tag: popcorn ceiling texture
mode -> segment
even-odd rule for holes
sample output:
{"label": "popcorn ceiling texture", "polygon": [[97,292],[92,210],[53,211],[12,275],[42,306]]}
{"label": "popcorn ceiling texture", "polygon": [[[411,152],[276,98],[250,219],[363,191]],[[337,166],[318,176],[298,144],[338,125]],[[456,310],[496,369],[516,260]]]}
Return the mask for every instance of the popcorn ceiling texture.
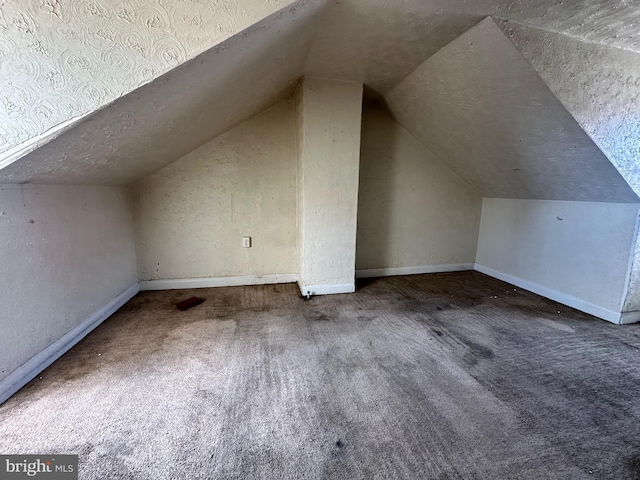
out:
{"label": "popcorn ceiling texture", "polygon": [[624,176],[636,193],[640,195],[640,170],[637,165],[640,154],[640,55],[617,48],[581,42],[577,39],[540,30],[511,22],[500,22],[500,26],[574,118]]}
{"label": "popcorn ceiling texture", "polygon": [[[116,0],[0,0],[0,153],[13,152],[1,165],[0,183],[127,184],[161,168],[280,99],[284,90],[303,75],[363,82],[381,94],[389,92],[422,63],[488,15],[507,21],[515,43],[572,115],[638,192],[640,176],[632,161],[638,156],[637,83],[640,43],[640,4],[615,0],[557,2],[550,0],[406,0],[398,3],[381,0],[245,0],[234,2],[227,0],[147,0],[140,2]],[[28,150],[20,149],[41,134],[61,135],[61,124],[92,112],[117,99],[115,108],[103,109],[63,134],[58,142],[47,137]],[[172,70],[150,89],[137,88]],[[202,52],[200,69],[186,62]],[[570,135],[564,138],[568,144],[580,143]],[[46,146],[28,154],[47,140]],[[10,162],[26,154],[16,165]],[[614,194],[603,200],[617,201]]]}
{"label": "popcorn ceiling texture", "polygon": [[178,159],[227,130],[285,97],[302,73],[315,26],[316,8],[299,8],[297,3],[253,25],[242,33],[203,53],[152,82],[119,99],[112,104],[90,116],[60,136],[0,171],[0,183],[69,183],[109,185],[126,185],[146,176]]}
{"label": "popcorn ceiling texture", "polygon": [[216,44],[230,37],[290,3],[285,0],[163,0],[3,0],[0,4],[0,153],[5,151],[70,119],[95,110],[146,83]]}
{"label": "popcorn ceiling texture", "polygon": [[509,0],[501,3],[492,14],[497,17],[506,18],[552,32],[560,33],[578,40],[621,48],[633,51],[640,52],[640,3],[632,0],[572,0],[568,1],[528,0]]}
{"label": "popcorn ceiling texture", "polygon": [[[284,0],[1,0],[0,7],[0,154],[71,119],[93,111],[146,83],[196,55],[216,45],[293,2]],[[325,21],[308,62],[308,74],[362,81],[381,90],[389,89],[429,56],[487,15],[524,23],[584,40],[640,51],[640,5],[636,2],[605,0],[561,2],[544,0],[443,0],[390,2],[381,0],[311,0],[318,5],[329,5]]]}
{"label": "popcorn ceiling texture", "polygon": [[617,171],[566,110],[491,18],[487,18],[432,56],[384,97],[394,117],[482,195],[486,197],[611,202],[637,202],[638,198]]}

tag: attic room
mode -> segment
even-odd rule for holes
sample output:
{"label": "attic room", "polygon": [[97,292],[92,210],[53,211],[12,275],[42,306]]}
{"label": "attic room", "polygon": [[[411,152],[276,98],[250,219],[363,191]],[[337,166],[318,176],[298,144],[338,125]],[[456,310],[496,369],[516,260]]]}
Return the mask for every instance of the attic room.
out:
{"label": "attic room", "polygon": [[125,1],[0,0],[0,326],[0,456],[0,473],[39,461],[72,467],[77,478],[640,478],[640,367],[640,256],[639,229],[640,7],[625,1],[466,0],[359,0]]}

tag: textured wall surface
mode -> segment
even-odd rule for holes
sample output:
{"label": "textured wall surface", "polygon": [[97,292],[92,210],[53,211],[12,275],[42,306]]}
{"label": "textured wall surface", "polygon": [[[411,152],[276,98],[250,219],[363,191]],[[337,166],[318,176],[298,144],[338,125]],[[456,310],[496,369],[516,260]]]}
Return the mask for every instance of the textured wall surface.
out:
{"label": "textured wall surface", "polygon": [[281,99],[302,74],[307,51],[314,29],[316,6],[290,7],[271,16],[239,35],[208,51],[157,80],[120,99],[112,105],[85,119],[76,127],[15,163],[0,171],[0,182],[37,182],[121,185],[133,182],[180,158],[223,132]]}
{"label": "textured wall surface", "polygon": [[304,97],[303,79],[296,86],[292,99],[294,104],[296,123],[296,168],[297,172],[296,213],[297,241],[296,249],[297,261],[297,274],[305,269],[305,256],[301,254],[305,238],[303,226],[303,215],[304,211],[302,207],[305,196],[305,172],[303,168],[303,163],[304,158],[302,154],[304,142]]}
{"label": "textured wall surface", "polygon": [[299,270],[299,280],[302,285],[343,284],[355,284],[355,262],[359,161],[362,106],[362,85],[349,82],[305,78],[299,91],[298,108],[302,109],[302,130],[298,164],[300,173],[299,182],[301,189],[299,208],[298,228],[302,230],[302,243],[298,246],[299,254],[304,261]]}
{"label": "textured wall surface", "polygon": [[290,3],[286,0],[220,0],[213,2],[169,0],[124,1],[120,0],[3,0],[0,4],[0,106],[0,153],[5,151],[72,118],[95,110],[159,76],[172,68],[230,37]]}
{"label": "textured wall surface", "polygon": [[500,26],[562,103],[622,174],[636,192],[640,194],[640,169],[637,164],[640,157],[640,55],[617,48],[581,42],[573,38],[544,31],[511,22],[500,22]]}
{"label": "textured wall surface", "polygon": [[5,377],[18,367],[71,330],[136,282],[135,252],[130,202],[124,189],[109,187],[25,186],[12,186],[2,185],[0,190],[0,316],[2,327],[0,338],[0,379]]}
{"label": "textured wall surface", "polygon": [[362,125],[356,265],[357,269],[424,266],[465,263],[474,263],[482,205],[482,198],[435,157],[385,111],[379,107],[367,105],[364,110]]}
{"label": "textured wall surface", "polygon": [[636,202],[638,198],[618,172],[547,87],[537,74],[491,19],[487,18],[434,55],[386,95],[385,99],[395,118],[480,193],[487,197],[622,202]]}
{"label": "textured wall surface", "polygon": [[[168,166],[136,183],[134,187],[134,211],[139,279],[145,280],[296,273],[296,180],[295,115],[292,103],[289,99],[255,116]],[[245,235],[253,237],[252,248],[242,248],[242,239]]]}
{"label": "textured wall surface", "polygon": [[484,198],[476,263],[581,299],[614,312],[621,312],[639,205],[577,202],[513,200]]}

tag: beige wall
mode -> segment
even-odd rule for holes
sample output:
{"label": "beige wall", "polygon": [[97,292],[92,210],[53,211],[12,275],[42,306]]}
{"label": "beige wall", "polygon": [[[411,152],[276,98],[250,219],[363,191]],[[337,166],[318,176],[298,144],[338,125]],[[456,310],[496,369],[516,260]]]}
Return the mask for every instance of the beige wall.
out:
{"label": "beige wall", "polygon": [[135,267],[135,253],[130,205],[126,191],[120,187],[92,187],[24,185],[0,185],[0,243],[2,251],[0,261],[0,380],[87,319],[137,282]]}
{"label": "beige wall", "polygon": [[379,107],[368,105],[363,114],[358,217],[357,250],[356,266],[358,270],[409,267],[415,268],[474,263],[482,203],[482,198],[440,162],[414,137],[401,126],[385,111]]}
{"label": "beige wall", "polygon": [[[138,273],[140,280],[175,279],[296,273],[296,190],[295,115],[292,103],[288,99],[253,117],[175,162],[138,182],[133,186]],[[242,248],[242,239],[245,235],[253,237],[252,248]]]}
{"label": "beige wall", "polygon": [[301,290],[313,294],[354,292],[355,284],[355,258],[359,161],[363,84],[323,79],[305,78],[297,92],[296,99],[298,130],[297,143],[298,151],[299,191],[298,226],[300,232],[298,249],[300,258],[298,275]]}

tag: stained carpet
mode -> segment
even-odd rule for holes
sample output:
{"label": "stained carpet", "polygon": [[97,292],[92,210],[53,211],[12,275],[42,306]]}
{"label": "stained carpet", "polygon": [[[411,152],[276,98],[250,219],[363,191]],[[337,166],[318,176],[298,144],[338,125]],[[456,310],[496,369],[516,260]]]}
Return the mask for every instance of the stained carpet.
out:
{"label": "stained carpet", "polygon": [[[259,479],[423,478],[430,479],[640,479],[640,326],[615,326],[475,272],[382,278],[363,282],[356,294],[316,297],[304,302],[294,284],[141,293],[0,408],[0,453],[79,453],[81,478],[86,479]],[[195,295],[206,298],[206,302],[182,313],[175,308],[176,302]]]}

